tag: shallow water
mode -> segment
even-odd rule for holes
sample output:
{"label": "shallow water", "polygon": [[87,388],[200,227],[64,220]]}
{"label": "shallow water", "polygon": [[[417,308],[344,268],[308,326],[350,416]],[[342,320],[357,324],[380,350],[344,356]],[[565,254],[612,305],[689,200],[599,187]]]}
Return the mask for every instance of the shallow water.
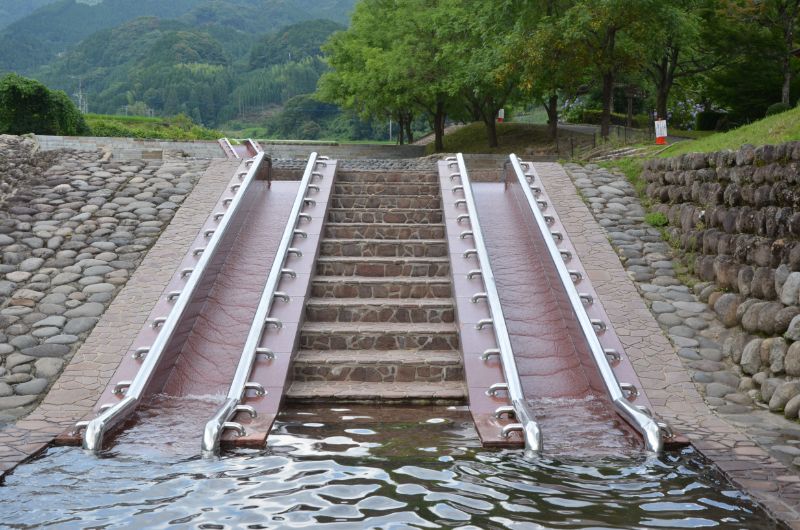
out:
{"label": "shallow water", "polygon": [[[371,528],[552,529],[663,528],[775,528],[755,504],[728,484],[691,450],[656,458],[583,456],[579,459],[551,455],[530,463],[517,451],[487,451],[480,448],[467,413],[459,409],[347,408],[294,408],[282,414],[265,451],[238,451],[212,461],[198,458],[200,421],[181,421],[181,401],[167,400],[159,403],[163,414],[145,410],[139,423],[113,441],[112,447],[98,459],[75,448],[53,448],[40,458],[17,469],[0,488],[0,528],[312,528],[335,529]],[[204,408],[215,409],[215,399],[196,399],[192,408],[205,418]]]}

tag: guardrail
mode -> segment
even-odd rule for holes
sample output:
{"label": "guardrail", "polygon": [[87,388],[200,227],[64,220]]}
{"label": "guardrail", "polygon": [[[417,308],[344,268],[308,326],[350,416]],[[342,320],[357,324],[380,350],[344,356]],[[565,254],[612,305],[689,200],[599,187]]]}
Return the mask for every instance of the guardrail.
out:
{"label": "guardrail", "polygon": [[[572,310],[578,321],[582,332],[589,346],[593,358],[601,375],[604,386],[617,412],[642,435],[647,450],[658,453],[663,450],[662,429],[667,427],[656,422],[652,416],[652,412],[641,410],[629,403],[627,396],[635,397],[637,390],[633,385],[619,382],[608,360],[608,355],[620,355],[616,352],[606,352],[598,339],[596,329],[605,329],[606,323],[599,321],[591,320],[585,310],[582,296],[576,288],[576,284],[583,280],[582,274],[568,269],[565,263],[566,251],[562,252],[555,243],[556,239],[563,240],[563,234],[551,232],[543,211],[550,207],[547,202],[533,195],[536,193],[541,194],[542,190],[533,183],[539,178],[532,164],[521,162],[516,155],[512,154],[510,160],[516,176],[547,247],[549,255],[557,271],[561,283],[568,296]],[[533,174],[526,174],[522,167],[529,169]]]}
{"label": "guardrail", "polygon": [[320,173],[315,172],[316,166],[328,159],[313,153],[310,157],[280,243],[242,352],[238,366],[225,401],[216,414],[207,422],[202,439],[202,452],[204,456],[213,456],[219,453],[221,436],[224,430],[229,429],[235,430],[240,436],[246,435],[245,427],[240,423],[230,421],[236,413],[243,412],[256,418],[256,410],[252,407],[242,403],[248,390],[255,391],[260,397],[267,393],[260,383],[248,381],[255,362],[259,354],[271,359],[275,356],[269,349],[259,347],[265,330],[272,325],[280,328],[282,324],[278,319],[268,318],[275,299],[289,300],[289,296],[276,290],[283,275],[296,276],[296,272],[284,267],[289,254],[301,255],[300,250],[290,246],[295,237],[306,237],[305,233],[297,228],[301,220],[309,217],[301,211],[305,204],[313,204],[313,199],[307,198],[307,193],[315,177],[321,177]]}
{"label": "guardrail", "polygon": [[226,154],[228,158],[236,159],[240,159],[240,157],[232,145],[227,137],[226,138],[222,138],[218,140],[218,142]]}
{"label": "guardrail", "polygon": [[459,217],[459,222],[468,219],[472,229],[462,232],[461,238],[472,237],[476,247],[466,252],[465,257],[476,254],[481,268],[468,272],[468,278],[480,275],[487,291],[475,294],[472,298],[473,304],[484,298],[488,302],[491,319],[480,321],[476,326],[478,330],[490,324],[493,328],[498,349],[484,351],[482,359],[487,360],[495,354],[500,357],[506,383],[495,383],[488,391],[493,393],[502,390],[507,390],[512,406],[498,408],[495,414],[498,418],[512,413],[516,418],[516,422],[503,426],[503,436],[508,437],[511,432],[521,432],[524,438],[526,455],[531,456],[541,451],[542,443],[542,435],[539,427],[528,410],[516,365],[514,355],[489,258],[477,213],[477,208],[463,155],[459,153],[456,157],[446,159],[450,166],[458,166],[458,173],[450,174],[450,180],[460,179],[461,185],[452,187],[453,194],[462,190],[465,198],[456,201],[456,206],[464,205],[468,213]]}
{"label": "guardrail", "polygon": [[160,329],[157,338],[149,348],[141,348],[134,353],[134,357],[144,360],[133,381],[120,381],[115,384],[114,393],[125,396],[114,405],[101,408],[101,414],[94,420],[76,423],[76,432],[84,427],[83,448],[97,453],[102,447],[105,434],[125,419],[136,409],[153,379],[159,365],[173,339],[182,333],[178,331],[184,319],[189,317],[188,313],[198,305],[195,296],[201,289],[197,287],[211,280],[206,273],[214,275],[218,267],[209,265],[224,253],[223,242],[238,213],[246,209],[244,200],[248,189],[257,179],[264,156],[263,153],[244,163],[250,168],[245,172],[238,172],[242,184],[231,187],[230,192],[235,194],[232,198],[224,199],[223,204],[228,207],[226,211],[214,214],[214,219],[219,223],[216,229],[206,231],[205,236],[210,239],[206,247],[195,249],[192,254],[200,257],[195,267],[180,272],[182,278],[186,278],[186,284],[180,292],[169,293],[164,296],[170,301],[174,301],[174,305],[168,316],[154,319],[151,325],[155,329]]}

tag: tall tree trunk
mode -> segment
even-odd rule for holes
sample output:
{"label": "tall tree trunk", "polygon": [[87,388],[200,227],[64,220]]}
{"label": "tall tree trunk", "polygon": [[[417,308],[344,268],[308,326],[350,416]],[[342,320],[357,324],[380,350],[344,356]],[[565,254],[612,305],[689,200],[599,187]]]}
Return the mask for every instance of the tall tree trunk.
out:
{"label": "tall tree trunk", "polygon": [[494,114],[490,114],[486,113],[483,120],[486,127],[487,138],[489,147],[491,148],[495,148],[499,146],[498,138],[497,133],[497,125]]}
{"label": "tall tree trunk", "polygon": [[406,114],[405,126],[406,128],[406,137],[409,145],[414,143],[414,138],[412,128],[413,116],[414,115],[410,112]]}
{"label": "tall tree trunk", "polygon": [[613,94],[614,76],[613,72],[607,72],[603,74],[602,83],[602,98],[603,110],[601,120],[601,134],[602,138],[607,140],[610,134],[611,117],[611,113],[613,106]]}
{"label": "tall tree trunk", "polygon": [[781,97],[782,103],[789,105],[791,104],[790,93],[792,79],[791,62],[791,53],[794,47],[794,37],[795,27],[800,9],[800,0],[793,0],[781,5],[779,13],[780,18],[783,25],[784,43],[786,49],[785,54],[782,60],[782,67],[783,81]]}
{"label": "tall tree trunk", "polygon": [[553,94],[548,98],[548,102],[545,106],[548,118],[548,132],[550,140],[556,141],[558,136],[558,94]]}
{"label": "tall tree trunk", "polygon": [[397,136],[399,145],[404,145],[405,140],[404,136],[404,132],[403,123],[404,121],[402,113],[398,113],[397,121],[398,123],[398,132]]}
{"label": "tall tree trunk", "polygon": [[444,143],[443,141],[446,115],[445,113],[444,102],[438,101],[436,105],[436,111],[434,117],[435,148],[438,153],[444,151]]}

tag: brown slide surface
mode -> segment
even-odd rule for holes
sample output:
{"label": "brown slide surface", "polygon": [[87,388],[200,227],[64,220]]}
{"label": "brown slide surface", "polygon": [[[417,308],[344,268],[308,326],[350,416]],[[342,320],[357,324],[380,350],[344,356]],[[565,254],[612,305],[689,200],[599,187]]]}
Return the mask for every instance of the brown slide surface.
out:
{"label": "brown slide surface", "polygon": [[583,454],[623,454],[640,451],[641,442],[638,436],[615,412],[605,392],[602,380],[539,230],[524,198],[502,184],[479,183],[473,185],[481,224],[526,399],[544,435],[544,452],[576,456]]}

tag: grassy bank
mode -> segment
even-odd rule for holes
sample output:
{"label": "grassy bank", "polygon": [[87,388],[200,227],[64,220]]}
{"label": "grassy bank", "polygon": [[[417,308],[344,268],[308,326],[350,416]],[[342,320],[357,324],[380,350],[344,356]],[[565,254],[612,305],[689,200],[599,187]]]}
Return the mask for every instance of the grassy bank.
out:
{"label": "grassy bank", "polygon": [[[488,153],[507,154],[513,152],[521,153],[530,148],[555,150],[553,143],[548,136],[546,125],[523,123],[508,123],[498,124],[497,129],[499,148],[489,148],[484,124],[475,122],[444,136],[444,152],[457,152],[474,154],[479,153]],[[427,154],[435,153],[434,145],[427,145]]]}
{"label": "grassy bank", "polygon": [[786,112],[752,123],[724,133],[718,133],[695,140],[677,143],[661,153],[660,157],[671,157],[693,152],[712,152],[729,149],[734,150],[745,144],[751,144],[756,146],[770,144],[778,144],[790,141],[800,140],[800,108],[795,108]]}
{"label": "grassy bank", "polygon": [[120,116],[89,114],[85,118],[93,136],[106,137],[127,137],[143,139],[184,140],[214,140],[224,136],[221,132],[205,128],[196,124],[189,118],[185,116],[180,116],[165,118],[151,118],[139,116]]}

